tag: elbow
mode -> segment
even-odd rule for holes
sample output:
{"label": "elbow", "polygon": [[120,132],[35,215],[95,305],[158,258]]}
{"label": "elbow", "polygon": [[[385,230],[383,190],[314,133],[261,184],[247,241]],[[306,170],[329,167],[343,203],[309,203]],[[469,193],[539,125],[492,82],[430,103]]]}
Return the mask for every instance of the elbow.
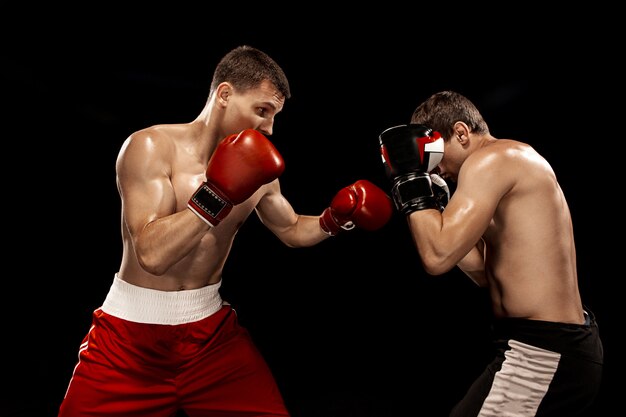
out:
{"label": "elbow", "polygon": [[430,275],[435,276],[441,275],[449,271],[449,269],[447,269],[443,268],[438,265],[429,264],[423,263],[423,267],[426,273]]}
{"label": "elbow", "polygon": [[422,256],[422,265],[426,273],[430,275],[435,276],[441,275],[450,271],[455,265],[450,263],[445,258],[439,257],[433,255],[431,256]]}
{"label": "elbow", "polygon": [[162,276],[169,269],[169,265],[168,265],[163,261],[163,257],[158,255],[155,251],[143,251],[137,250],[136,255],[138,262],[142,269],[151,274],[157,276]]}
{"label": "elbow", "polygon": [[286,247],[291,248],[299,248],[303,246],[298,243],[298,242],[293,240],[287,239],[283,237],[279,237],[279,239]]}
{"label": "elbow", "polygon": [[140,263],[140,264],[145,271],[151,274],[156,276],[160,276],[164,275],[167,270],[167,268],[162,267],[158,264],[149,264],[141,262]]}

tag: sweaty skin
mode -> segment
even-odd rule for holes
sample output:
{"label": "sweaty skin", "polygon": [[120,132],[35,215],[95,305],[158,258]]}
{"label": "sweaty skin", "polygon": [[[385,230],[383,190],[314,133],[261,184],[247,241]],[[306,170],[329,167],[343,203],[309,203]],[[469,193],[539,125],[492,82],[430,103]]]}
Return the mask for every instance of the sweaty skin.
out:
{"label": "sweaty skin", "polygon": [[548,162],[529,145],[515,140],[497,139],[490,135],[474,135],[463,122],[457,122],[454,129],[462,133],[456,138],[446,141],[444,156],[438,167],[441,175],[456,182],[457,188],[444,211],[426,210],[412,212],[407,220],[424,266],[429,274],[438,275],[450,270],[456,265],[478,284],[489,288],[494,316],[500,318],[511,317],[579,324],[584,323],[583,311],[578,286],[573,230],[569,208],[554,172]]}
{"label": "sweaty skin", "polygon": [[267,136],[271,136],[275,116],[282,110],[285,99],[270,81],[265,81],[257,88],[239,92],[228,83],[222,83],[209,98],[201,114],[192,123],[182,124],[157,125],[133,133],[122,146],[116,164],[117,182],[122,204],[121,222],[123,243],[123,253],[118,278],[138,286],[167,291],[194,289],[219,282],[236,233],[247,217],[255,210],[261,220],[282,242],[291,247],[311,246],[329,237],[320,229],[318,216],[298,215],[281,193],[278,179],[260,187],[249,199],[234,207],[229,215],[215,228],[210,227],[187,207],[188,200],[201,183],[206,180],[205,172],[210,157],[220,140],[229,135],[248,128],[256,129]]}

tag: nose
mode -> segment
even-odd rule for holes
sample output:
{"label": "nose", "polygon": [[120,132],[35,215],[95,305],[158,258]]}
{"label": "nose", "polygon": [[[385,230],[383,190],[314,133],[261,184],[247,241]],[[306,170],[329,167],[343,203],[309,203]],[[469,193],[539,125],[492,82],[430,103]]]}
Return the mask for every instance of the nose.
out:
{"label": "nose", "polygon": [[267,136],[271,136],[273,132],[273,120],[268,120],[263,123],[263,124],[259,126],[258,130]]}

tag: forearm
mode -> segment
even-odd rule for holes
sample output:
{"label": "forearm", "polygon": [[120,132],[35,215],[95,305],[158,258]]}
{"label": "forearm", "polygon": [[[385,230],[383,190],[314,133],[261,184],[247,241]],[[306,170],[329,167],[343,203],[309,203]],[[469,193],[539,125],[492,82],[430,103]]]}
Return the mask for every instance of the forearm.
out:
{"label": "forearm", "polygon": [[464,231],[455,226],[446,225],[447,218],[436,210],[422,210],[411,213],[407,218],[412,237],[420,256],[425,270],[432,275],[440,275],[449,271],[457,266],[467,275],[479,285],[486,285],[483,250],[484,246],[481,239],[475,246],[468,243],[467,247],[460,244]]}
{"label": "forearm", "polygon": [[438,210],[429,209],[423,210],[415,211],[407,215],[407,220],[412,238],[419,254],[424,268],[430,275],[440,275],[450,270],[456,265],[458,258],[455,259],[450,251],[451,245],[446,243],[443,237],[442,230],[443,221],[441,214]]}
{"label": "forearm", "polygon": [[268,187],[268,191],[260,201],[256,208],[256,212],[263,223],[284,243],[290,247],[305,247],[312,246],[343,231],[358,228],[370,231],[377,230],[385,225],[390,218],[393,211],[392,202],[387,194],[368,180],[359,180],[354,183],[341,189],[333,198],[329,206],[319,216],[299,215],[281,193],[277,182],[273,187]]}
{"label": "forearm", "polygon": [[191,210],[187,209],[180,212],[153,221],[147,224],[134,240],[135,251],[140,264],[147,271],[155,275],[162,275],[173,265],[182,259],[194,249],[211,226],[201,220]]}
{"label": "forearm", "polygon": [[484,255],[484,242],[480,240],[457,265],[461,271],[462,271],[473,281],[480,287],[487,287],[487,282],[485,270]]}
{"label": "forearm", "polygon": [[285,224],[274,224],[268,227],[284,244],[292,248],[312,246],[328,238],[330,236],[323,232],[320,226],[318,216],[302,215],[295,215],[292,222]]}
{"label": "forearm", "polygon": [[297,224],[293,234],[288,240],[290,241],[289,245],[293,247],[305,247],[312,246],[330,237],[331,236],[324,232],[320,226],[319,216],[299,215]]}

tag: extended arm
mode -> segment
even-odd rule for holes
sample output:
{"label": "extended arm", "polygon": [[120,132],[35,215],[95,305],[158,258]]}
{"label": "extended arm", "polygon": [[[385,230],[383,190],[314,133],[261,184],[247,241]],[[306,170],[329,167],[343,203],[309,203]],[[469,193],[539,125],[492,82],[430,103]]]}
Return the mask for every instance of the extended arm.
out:
{"label": "extended arm", "polygon": [[302,215],[296,213],[291,205],[286,198],[281,194],[279,181],[275,181],[267,186],[268,191],[261,199],[257,205],[256,210],[258,216],[262,223],[280,239],[285,244],[290,247],[304,247],[311,246],[329,237],[320,229],[318,216]]}
{"label": "extended arm", "polygon": [[339,190],[323,213],[319,216],[298,215],[282,194],[277,181],[271,185],[269,192],[265,194],[257,206],[257,213],[263,223],[287,245],[293,247],[310,246],[346,230],[357,228],[373,231],[383,227],[389,220],[393,211],[391,200],[379,187],[366,180],[359,180],[354,183]]}

